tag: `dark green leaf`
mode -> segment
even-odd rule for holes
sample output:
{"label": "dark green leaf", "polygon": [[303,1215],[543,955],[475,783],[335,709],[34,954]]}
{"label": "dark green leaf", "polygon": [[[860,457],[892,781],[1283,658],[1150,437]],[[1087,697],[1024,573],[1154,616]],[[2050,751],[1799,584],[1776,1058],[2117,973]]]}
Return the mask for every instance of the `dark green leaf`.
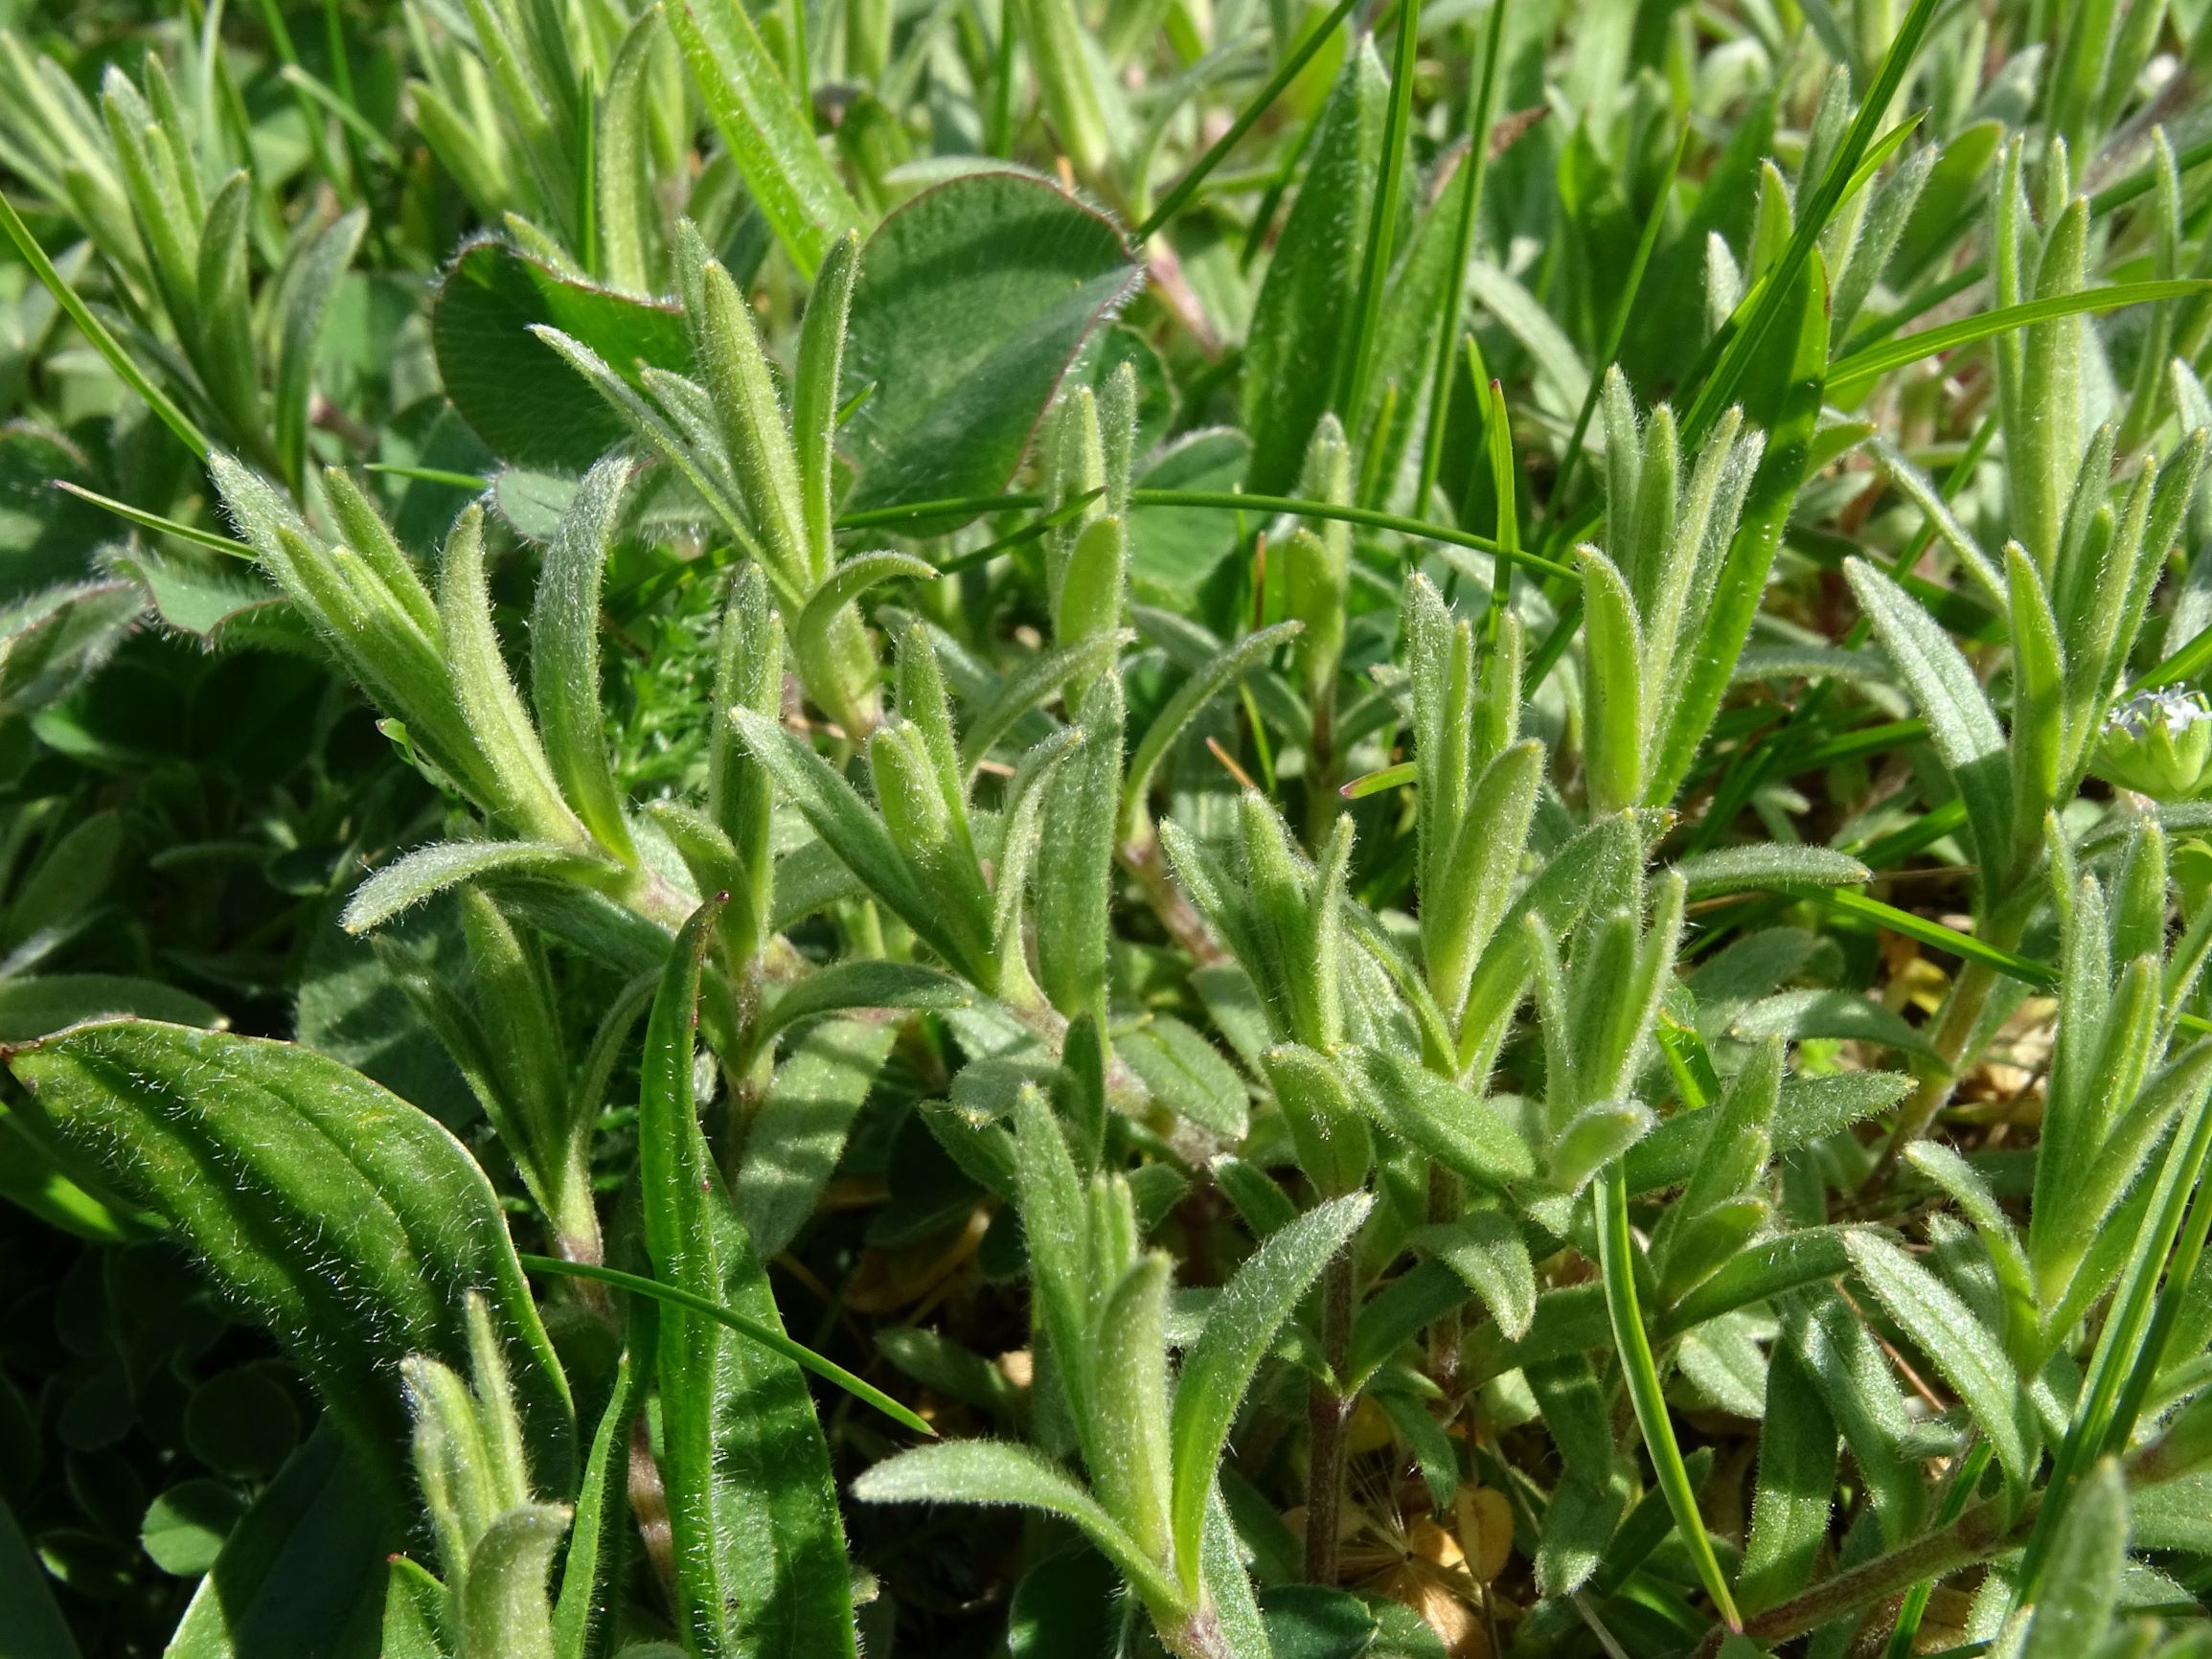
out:
{"label": "dark green leaf", "polygon": [[[171,1219],[230,1292],[274,1328],[316,1384],[328,1407],[375,1458],[391,1458],[407,1439],[396,1362],[418,1352],[467,1364],[462,1301],[466,1290],[484,1291],[510,1346],[509,1360],[538,1478],[557,1488],[567,1481],[573,1428],[567,1387],[544,1334],[490,1183],[460,1145],[432,1119],[334,1061],[291,1045],[129,1020],[80,1027],[13,1054],[9,1065],[32,1095],[34,1121]],[[398,1471],[387,1462],[376,1472],[399,1486]]]}
{"label": "dark green leaf", "polygon": [[887,218],[865,244],[853,298],[843,369],[844,397],[873,388],[839,436],[860,477],[845,507],[855,510],[998,492],[1017,466],[1038,419],[1091,336],[1132,294],[1139,273],[1112,222],[1039,177],[1010,170],[967,174],[928,190]]}
{"label": "dark green leaf", "polygon": [[568,276],[505,243],[485,239],[464,249],[444,276],[432,316],[432,332],[445,389],[456,408],[501,459],[517,465],[581,473],[629,433],[619,414],[550,347],[528,331],[534,326],[551,326],[590,347],[617,375],[634,382],[641,363],[681,373],[692,361],[683,317],[673,309],[627,297]]}

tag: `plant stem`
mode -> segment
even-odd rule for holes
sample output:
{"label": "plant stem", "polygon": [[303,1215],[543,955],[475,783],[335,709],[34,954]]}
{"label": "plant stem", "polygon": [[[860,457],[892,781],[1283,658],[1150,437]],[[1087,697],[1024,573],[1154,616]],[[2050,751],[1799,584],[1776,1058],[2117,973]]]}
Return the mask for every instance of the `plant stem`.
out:
{"label": "plant stem", "polygon": [[[1461,1352],[1465,1322],[1457,1307],[1429,1327],[1429,1373],[1442,1394],[1437,1412],[1440,1423],[1448,1426],[1459,1412],[1463,1369]],[[1428,1217],[1432,1224],[1447,1225],[1459,1219],[1464,1196],[1460,1178],[1440,1165],[1431,1166],[1428,1199]]]}
{"label": "plant stem", "polygon": [[1162,1643],[1176,1659],[1238,1659],[1238,1654],[1221,1628],[1217,1612],[1210,1603],[1173,1625],[1159,1625],[1158,1630]]}
{"label": "plant stem", "polygon": [[1124,842],[1117,854],[1122,865],[1135,880],[1154,913],[1177,946],[1198,966],[1220,964],[1224,957],[1197,914],[1167,872],[1157,839],[1147,821],[1140,821],[1140,833]]}
{"label": "plant stem", "polygon": [[[1828,1579],[1794,1598],[1745,1620],[1743,1634],[1765,1646],[1800,1635],[1884,1598],[1901,1595],[1922,1580],[1935,1580],[1998,1553],[2024,1536],[2040,1498],[2032,1498],[2018,1520],[2008,1518],[2006,1499],[1998,1497],[1971,1510],[1952,1525],[1930,1533],[1895,1551]],[[1728,1632],[1717,1626],[1698,1650],[1699,1659],[1711,1659]]]}
{"label": "plant stem", "polygon": [[1314,1381],[1309,1394],[1310,1458],[1304,1578],[1310,1582],[1334,1587],[1338,1578],[1338,1531],[1347,1463],[1347,1430],[1356,1396],[1339,1395],[1333,1383],[1348,1362],[1354,1288],[1351,1247],[1348,1243],[1331,1261],[1322,1275],[1322,1347],[1332,1382]]}

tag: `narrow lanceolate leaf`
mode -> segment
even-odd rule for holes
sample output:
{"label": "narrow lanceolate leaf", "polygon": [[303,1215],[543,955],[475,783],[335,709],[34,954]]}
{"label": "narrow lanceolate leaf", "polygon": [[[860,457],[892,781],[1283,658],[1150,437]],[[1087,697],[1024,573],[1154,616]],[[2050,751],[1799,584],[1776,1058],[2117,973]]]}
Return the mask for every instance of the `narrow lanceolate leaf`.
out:
{"label": "narrow lanceolate leaf", "polygon": [[860,246],[857,235],[849,232],[831,242],[805,309],[791,399],[791,430],[809,556],[826,569],[830,556],[833,504],[835,432],[844,345],[860,259]]}
{"label": "narrow lanceolate leaf", "polygon": [[596,1650],[607,1623],[609,1587],[619,1573],[629,1533],[627,1513],[628,1452],[632,1425],[644,1404],[651,1369],[651,1352],[656,1346],[654,1303],[634,1304],[630,1317],[631,1345],[624,1351],[608,1398],[587,1454],[553,1613],[553,1639],[559,1659],[575,1659]]}
{"label": "narrow lanceolate leaf", "polygon": [[535,841],[486,840],[438,843],[414,851],[375,873],[355,890],[340,919],[348,931],[358,934],[373,930],[415,905],[452,886],[491,875],[573,874],[593,869],[595,861],[574,848]]}
{"label": "narrow lanceolate leaf", "polygon": [[1165,1559],[1170,1552],[1170,1452],[1167,1357],[1164,1329],[1172,1259],[1155,1250],[1130,1268],[1107,1297],[1100,1322],[1095,1404],[1100,1453],[1095,1478],[1102,1498],[1153,1559]]}
{"label": "narrow lanceolate leaf", "polygon": [[1412,1057],[1386,1049],[1363,1046],[1345,1050],[1337,1057],[1360,1106],[1384,1126],[1461,1176],[1482,1187],[1498,1192],[1535,1172],[1535,1164],[1526,1143],[1488,1102],[1422,1068]]}
{"label": "narrow lanceolate leaf", "polygon": [[1389,103],[1389,81],[1371,41],[1363,36],[1350,53],[1321,119],[1310,165],[1255,306],[1243,375],[1244,423],[1254,443],[1246,483],[1257,493],[1284,492],[1294,483],[1311,435],[1341,376],[1372,214]]}
{"label": "narrow lanceolate leaf", "polygon": [[[685,1307],[661,1307],[657,1361],[662,1430],[661,1474],[667,1501],[678,1619],[693,1647],[708,1657],[770,1650],[850,1655],[855,1651],[849,1581],[827,1450],[802,1374],[792,1361]],[[710,905],[696,913],[674,943],[650,1019],[642,1065],[639,1131],[639,1176],[646,1247],[657,1280],[780,1332],[776,1304],[700,1132],[693,1083],[694,1031],[702,956],[715,917]]]}
{"label": "narrow lanceolate leaf", "polygon": [[1918,703],[1936,751],[1951,773],[1963,798],[1984,870],[2003,870],[2012,852],[2012,799],[2004,735],[1976,678],[1950,637],[1918,603],[1873,565],[1856,558],[1846,565],[1846,576],[1890,658]]}
{"label": "narrow lanceolate leaf", "polygon": [[744,8],[736,0],[680,0],[667,14],[716,127],[721,135],[762,214],[805,278],[810,280],[833,239],[862,220],[813,135],[799,96],[786,82]]}
{"label": "narrow lanceolate leaf", "polygon": [[1533,1261],[1519,1228],[1503,1210],[1488,1209],[1475,1211],[1459,1222],[1424,1231],[1415,1240],[1448,1265],[1481,1300],[1506,1337],[1516,1342],[1527,1333],[1537,1307],[1537,1288]]}
{"label": "narrow lanceolate leaf", "polygon": [[608,754],[608,737],[601,702],[599,631],[601,587],[631,466],[628,456],[618,454],[601,462],[585,478],[545,555],[531,627],[533,697],[546,754],[569,805],[603,847],[629,863],[637,856]]}
{"label": "narrow lanceolate leaf", "polygon": [[1266,1346],[1326,1264],[1364,1220],[1373,1199],[1361,1193],[1323,1204],[1266,1239],[1217,1298],[1198,1340],[1189,1352],[1178,1378],[1173,1416],[1174,1480],[1173,1527],[1176,1563],[1186,1590],[1196,1592],[1204,1510],[1230,1424]]}
{"label": "narrow lanceolate leaf", "polygon": [[1076,712],[1083,732],[1083,744],[1056,769],[1046,786],[1042,830],[1043,855],[1038,862],[1034,885],[1039,985],[1055,1008],[1071,1018],[1088,1010],[1103,1021],[1106,1014],[1113,870],[1122,782],[1125,703],[1119,674],[1108,670],[1099,675]]}
{"label": "narrow lanceolate leaf", "polygon": [[490,805],[513,828],[543,839],[565,843],[583,841],[582,826],[563,799],[538,738],[511,677],[495,632],[485,563],[481,509],[473,504],[465,511],[446,540],[438,591],[438,612],[444,634],[444,664],[450,686],[450,694],[490,771],[497,793]]}
{"label": "narrow lanceolate leaf", "polygon": [[761,1040],[799,1022],[848,1010],[919,1010],[943,1011],[970,1007],[974,996],[962,983],[940,971],[921,965],[854,958],[814,971],[788,988],[756,1021],[756,1036]]}
{"label": "narrow lanceolate leaf", "polygon": [[211,395],[243,443],[258,448],[263,443],[263,420],[247,266],[248,225],[253,202],[252,178],[242,170],[231,174],[209,204],[198,247],[196,359]]}
{"label": "narrow lanceolate leaf", "polygon": [[[1667,723],[1657,742],[1645,797],[1655,804],[1673,800],[1705,740],[1756,615],[1788,517],[1807,472],[1821,410],[1829,331],[1827,282],[1818,254],[1809,249],[1792,281],[1767,296],[1778,305],[1770,332],[1738,362],[1745,419],[1763,432],[1763,445],[1743,500],[1741,517],[1714,574],[1701,625],[1685,619],[1683,650],[1667,699]],[[1726,358],[1684,422],[1685,438],[1693,443],[1707,441],[1721,409],[1706,402],[1731,364]],[[1774,282],[1780,283],[1813,224],[1802,222]]]}
{"label": "narrow lanceolate leaf", "polygon": [[825,842],[871,892],[924,938],[957,963],[961,949],[937,902],[923,892],[882,824],[851,786],[801,739],[774,720],[746,708],[731,711],[731,721],[755,759],[775,781],[779,793],[793,804]]}
{"label": "narrow lanceolate leaf", "polygon": [[336,1061],[287,1044],[135,1020],[82,1026],[12,1054],[8,1064],[32,1097],[21,1110],[41,1134],[169,1219],[230,1295],[267,1323],[292,1352],[335,1419],[378,1458],[375,1472],[400,1493],[408,1420],[399,1385],[398,1361],[415,1352],[467,1366],[464,1295],[482,1291],[502,1335],[536,1476],[551,1489],[566,1489],[574,1431],[567,1387],[532,1301],[490,1183],[465,1149],[432,1118]]}
{"label": "narrow lanceolate leaf", "polygon": [[1071,1521],[1112,1561],[1145,1601],[1156,1609],[1173,1610],[1187,1600],[1183,1592],[1137,1545],[1094,1498],[1055,1463],[1029,1446],[987,1441],[969,1441],[916,1448],[874,1466],[853,1483],[853,1493],[864,1502],[918,1504],[955,1503],[1037,1509]]}
{"label": "narrow lanceolate leaf", "polygon": [[2071,1659],[2091,1648],[2108,1629],[2126,1570],[2129,1507],[2127,1488],[2117,1462],[2108,1458],[2087,1476],[2066,1510],[2032,1603],[2024,1610],[2030,1625],[2019,1650],[2023,1659]]}
{"label": "narrow lanceolate leaf", "polygon": [[1815,1383],[1793,1347],[1777,1343],[1769,1362],[1750,1532],[1740,1582],[1743,1608],[1751,1614],[1792,1594],[1811,1580],[1829,1534],[1837,1466],[1837,1430]]}
{"label": "narrow lanceolate leaf", "polygon": [[1955,1292],[1897,1245],[1869,1231],[1854,1231],[1845,1241],[1853,1266],[1891,1316],[1957,1392],[1989,1439],[2007,1475],[2018,1482],[2029,1476],[2032,1429],[2025,1394],[1997,1338],[1981,1324]]}
{"label": "narrow lanceolate leaf", "polygon": [[[838,1018],[822,1022],[805,1034],[776,1071],[748,1133],[732,1197],[760,1255],[769,1259],[787,1247],[815,1210],[863,1102],[890,1053],[900,1027],[889,1022]],[[864,992],[864,1000],[884,1006],[966,1007],[970,999],[956,982],[907,964],[870,963],[850,965],[925,978]]]}
{"label": "narrow lanceolate leaf", "polygon": [[1832,848],[1776,843],[1718,850],[1684,858],[1672,867],[1683,879],[1692,899],[1747,891],[1789,892],[1795,889],[1847,886],[1870,880],[1873,873],[1859,859]]}
{"label": "narrow lanceolate leaf", "polygon": [[1584,739],[1592,814],[1608,813],[1642,804],[1646,689],[1642,682],[1642,640],[1633,600],[1619,571],[1600,550],[1585,547],[1579,553],[1585,601],[1588,687]]}
{"label": "narrow lanceolate leaf", "polygon": [[285,285],[273,397],[272,420],[277,459],[285,476],[297,489],[303,477],[314,363],[331,295],[353,259],[367,226],[367,210],[357,209],[341,216],[317,235]]}

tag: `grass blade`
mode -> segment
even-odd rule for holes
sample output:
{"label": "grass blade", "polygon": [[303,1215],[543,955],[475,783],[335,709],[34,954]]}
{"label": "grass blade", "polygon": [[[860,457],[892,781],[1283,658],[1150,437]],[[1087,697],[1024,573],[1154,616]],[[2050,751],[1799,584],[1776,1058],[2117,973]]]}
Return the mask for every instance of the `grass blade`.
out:
{"label": "grass blade", "polygon": [[935,1438],[937,1430],[913,1411],[859,1376],[799,1343],[712,1300],[650,1278],[594,1264],[568,1261],[522,1252],[517,1258],[528,1270],[601,1283],[702,1315],[797,1364],[909,1428]]}
{"label": "grass blade", "polygon": [[[1453,372],[1465,305],[1466,282],[1488,167],[1495,104],[1498,59],[1510,0],[1493,0],[1478,90],[1470,105],[1467,134],[1470,150],[1465,160],[1454,231],[1452,272],[1439,321],[1436,357],[1415,503],[1418,511],[1425,511],[1439,473],[1452,387],[1457,383]],[[1505,510],[1501,507],[1501,540]]]}
{"label": "grass blade", "polygon": [[1341,0],[1286,58],[1226,130],[1192,167],[1129,237],[1132,243],[1140,246],[1162,228],[1188,201],[1334,34],[1334,30],[1353,10],[1357,0]]}
{"label": "grass blade", "polygon": [[251,561],[257,557],[254,549],[246,544],[130,505],[64,480],[56,479],[54,487],[96,506],[144,529],[169,535]]}
{"label": "grass blade", "polygon": [[1833,366],[1827,382],[1831,400],[1845,407],[1866,393],[1882,375],[1937,353],[1955,350],[2027,326],[2081,314],[2099,314],[2129,306],[2181,299],[2212,291],[2212,279],[2177,278],[2119,284],[2024,302],[1861,350]]}
{"label": "grass blade", "polygon": [[1599,1249],[1608,1309],[1616,1347],[1635,1412],[1655,1474],[1699,1578],[1730,1631],[1741,1632],[1742,1621],[1699,1511],[1695,1492],[1684,1464],[1637,1303],[1625,1182],[1617,1168],[1601,1176],[1594,1191]]}
{"label": "grass blade", "polygon": [[[1383,298],[1384,276],[1391,261],[1403,177],[1404,160],[1419,31],[1420,0],[1402,0],[1398,8],[1398,39],[1378,183],[1363,253],[1361,273],[1355,307],[1356,328],[1349,355],[1344,358],[1337,410],[1356,438],[1364,408],[1372,352]],[[1464,282],[1464,263],[1457,274]]]}
{"label": "grass blade", "polygon": [[30,267],[76,326],[126,384],[197,459],[204,461],[213,447],[204,433],[164,391],[155,386],[57,269],[11,203],[0,194],[0,225]]}

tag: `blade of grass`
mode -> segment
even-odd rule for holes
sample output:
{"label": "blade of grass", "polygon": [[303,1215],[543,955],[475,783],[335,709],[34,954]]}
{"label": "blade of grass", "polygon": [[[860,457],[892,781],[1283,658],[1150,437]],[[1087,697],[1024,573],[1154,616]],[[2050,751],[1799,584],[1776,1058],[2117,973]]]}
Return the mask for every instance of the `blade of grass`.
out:
{"label": "blade of grass", "polygon": [[1626,1186],[1617,1165],[1600,1177],[1594,1191],[1600,1261],[1609,1319],[1633,1408],[1657,1479],[1700,1579],[1730,1631],[1741,1633],[1742,1621],[1699,1511],[1695,1492],[1681,1455],[1638,1306],[1633,1274]]}
{"label": "blade of grass", "polygon": [[1927,726],[1924,720],[1915,718],[1881,723],[1845,733],[1804,752],[1795,762],[1797,769],[1808,770],[1841,761],[1886,753],[1920,740],[1927,736]]}
{"label": "blade of grass", "polygon": [[1441,466],[1442,447],[1454,377],[1454,359],[1465,304],[1466,273],[1470,265],[1489,158],[1491,129],[1494,122],[1497,67],[1504,25],[1510,0],[1492,0],[1480,81],[1470,106],[1467,126],[1469,153],[1465,161],[1454,230],[1454,256],[1439,324],[1435,366],[1432,374],[1429,422],[1425,437],[1415,501],[1417,511],[1425,512]]}
{"label": "blade of grass", "polygon": [[[1582,457],[1587,430],[1602,386],[1605,366],[1612,363],[1617,356],[1643,276],[1650,262],[1694,125],[1685,120],[1641,234],[1568,441],[1562,466],[1546,498],[1544,517],[1551,518],[1564,501]],[[1552,553],[1558,544],[1547,536],[1545,552]]]}
{"label": "blade of grass", "polygon": [[[2091,216],[2100,216],[2153,192],[2155,187],[2157,169],[2155,164],[2097,193],[2088,199]],[[2212,160],[2212,140],[2204,140],[2179,152],[2175,158],[2176,171],[2182,176]]]}
{"label": "blade of grass", "polygon": [[999,10],[1000,31],[994,58],[992,102],[986,144],[987,152],[999,158],[1011,155],[1017,72],[1015,17],[1018,8],[1010,0],[1003,0]]}
{"label": "blade of grass", "polygon": [[1896,311],[1872,324],[1846,342],[1838,357],[1842,361],[1882,341],[1912,322],[1983,280],[1988,275],[1985,261],[1976,261],[1951,275],[1917,293]]}
{"label": "blade of grass", "polygon": [[362,468],[368,472],[481,491],[491,487],[492,479],[464,472],[394,464],[367,463]]}
{"label": "blade of grass", "polygon": [[[340,174],[329,152],[323,122],[318,119],[315,106],[300,87],[295,83],[292,88],[321,176],[336,184]],[[286,66],[299,66],[300,60],[278,0],[260,0],[260,10],[273,48],[280,62]]]}
{"label": "blade of grass", "polygon": [[[324,0],[323,6],[327,50],[335,90],[355,121],[359,121],[358,101],[353,80],[349,50],[345,39],[339,0]],[[356,130],[351,122],[345,127],[349,158],[355,179],[365,184],[367,171],[362,151],[367,138]],[[397,153],[387,143],[382,148],[388,159],[397,159]],[[369,132],[380,141],[382,137],[371,128]]]}
{"label": "blade of grass", "polygon": [[2016,329],[2077,314],[2104,312],[2132,305],[2185,298],[2212,290],[2212,279],[2178,278],[2114,284],[2022,303],[1890,341],[1845,358],[1831,371],[1827,387],[1832,400],[1844,405],[1866,391],[1881,375],[1931,355],[1968,346]]}
{"label": "blade of grass", "polygon": [[1320,49],[1352,10],[1357,0],[1340,0],[1319,25],[1310,33],[1277,69],[1221,137],[1198,159],[1132,234],[1131,243],[1141,246],[1181,209]]}
{"label": "blade of grass", "polygon": [[787,1336],[743,1317],[702,1296],[645,1277],[611,1268],[519,1252],[517,1260],[529,1270],[598,1282],[699,1313],[796,1363],[908,1427],[935,1438],[937,1431],[915,1413],[865,1380]]}
{"label": "blade of grass", "polygon": [[1781,260],[1767,277],[1760,298],[1747,321],[1737,330],[1722,330],[1719,358],[1681,424],[1683,449],[1695,449],[1734,397],[1739,384],[1796,287],[1796,280],[1840,204],[1874,141],[1877,126],[1894,99],[1943,1],[1916,0],[1883,57],[1881,68],[1822,183],[1801,209],[1796,227]]}
{"label": "blade of grass", "polygon": [[[2163,1364],[2173,1328],[2185,1311],[2212,1222],[2212,1202],[2200,1193],[2191,1205],[2188,1219],[2168,1261],[2156,1307],[2137,1359],[2114,1410],[2105,1444],[2109,1452],[2126,1447]],[[2201,1034],[2212,1032],[2212,1023],[2186,1013],[2178,1021]]]}
{"label": "blade of grass", "polygon": [[1357,800],[1416,782],[1418,774],[1417,763],[1405,761],[1362,776],[1339,786],[1339,794],[1345,799]]}
{"label": "blade of grass", "polygon": [[2149,670],[2130,688],[2129,694],[2143,691],[2157,689],[2197,678],[2212,666],[2212,626],[2207,626]]}
{"label": "blade of grass", "polygon": [[1924,814],[1916,823],[1851,851],[1878,873],[1891,868],[1904,858],[1965,828],[1967,819],[1963,801],[1954,798]]}
{"label": "blade of grass", "polygon": [[126,384],[198,460],[204,462],[213,450],[209,440],[177,404],[154,385],[54,265],[12,205],[0,193],[0,226],[64,312]]}
{"label": "blade of grass", "polygon": [[1989,944],[1973,936],[1855,892],[1831,890],[1816,895],[1818,903],[1871,920],[1900,934],[1963,959],[1986,966],[2008,977],[2039,989],[2050,989],[2059,983],[2059,972],[2050,966]]}
{"label": "blade of grass", "polygon": [[[1490,536],[1380,511],[1304,498],[1226,491],[1135,489],[1128,496],[1132,507],[1172,507],[1244,512],[1283,513],[1335,520],[1484,552],[1569,581],[1580,580],[1572,567],[1528,553],[1508,549]],[[955,498],[865,510],[838,519],[836,529],[884,528],[943,518],[972,517],[985,511],[1031,508],[1043,504],[1041,495],[1027,493]]]}
{"label": "blade of grass", "polygon": [[1504,547],[1496,539],[1418,519],[1377,511],[1299,498],[1228,492],[1138,489],[1130,491],[1131,506],[1168,506],[1294,514],[1336,520],[1476,550],[1575,582],[1579,574],[1563,563]]}
{"label": "blade of grass", "polygon": [[280,78],[301,95],[338,120],[351,140],[355,140],[385,166],[398,168],[401,158],[390,142],[358,113],[345,99],[299,64],[286,64],[280,72]]}
{"label": "blade of grass", "polygon": [[253,549],[241,542],[132,506],[64,480],[55,480],[55,487],[145,529],[172,536],[250,561],[257,557]]}
{"label": "blade of grass", "polygon": [[1404,158],[1418,41],[1420,0],[1403,0],[1399,9],[1397,50],[1378,182],[1363,257],[1351,352],[1339,359],[1345,365],[1336,409],[1356,440],[1364,409],[1373,354],[1370,348],[1380,325],[1383,290],[1393,251],[1404,170]]}

